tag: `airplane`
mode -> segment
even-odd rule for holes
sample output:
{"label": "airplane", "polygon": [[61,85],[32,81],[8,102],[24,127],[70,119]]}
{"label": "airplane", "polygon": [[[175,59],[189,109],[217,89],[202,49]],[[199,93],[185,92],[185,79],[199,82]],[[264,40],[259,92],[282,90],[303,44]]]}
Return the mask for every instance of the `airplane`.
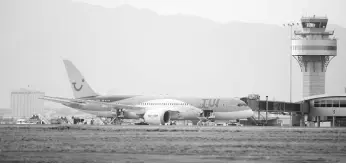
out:
{"label": "airplane", "polygon": [[[151,125],[164,125],[169,123],[174,120],[191,120],[194,124],[208,121],[209,120],[223,120],[227,121],[232,120],[237,120],[252,117],[253,113],[252,109],[242,100],[235,98],[208,98],[186,97],[160,96],[132,95],[101,95],[96,93],[89,85],[84,77],[71,61],[67,60],[63,60],[69,79],[71,88],[73,92],[74,98],[66,98],[45,96],[40,98],[41,99],[54,102],[59,103],[72,108],[101,117],[111,118],[115,119],[119,118],[124,119],[142,119],[144,123]],[[213,114],[211,118],[203,116],[204,110],[212,110]]]}

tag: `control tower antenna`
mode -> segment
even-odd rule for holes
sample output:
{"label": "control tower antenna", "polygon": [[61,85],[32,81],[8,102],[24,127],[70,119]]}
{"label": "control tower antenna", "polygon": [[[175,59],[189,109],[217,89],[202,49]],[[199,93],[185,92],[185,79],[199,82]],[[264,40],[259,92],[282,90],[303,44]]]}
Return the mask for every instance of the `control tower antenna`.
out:
{"label": "control tower antenna", "polygon": [[328,17],[319,17],[314,15],[313,17],[302,17],[301,19],[302,31],[294,31],[294,35],[296,36],[292,41],[292,55],[298,62],[300,66],[303,77],[303,97],[306,97],[325,93],[325,74],[329,63],[337,54],[337,39],[329,37],[334,34],[334,31],[326,31],[328,21]]}

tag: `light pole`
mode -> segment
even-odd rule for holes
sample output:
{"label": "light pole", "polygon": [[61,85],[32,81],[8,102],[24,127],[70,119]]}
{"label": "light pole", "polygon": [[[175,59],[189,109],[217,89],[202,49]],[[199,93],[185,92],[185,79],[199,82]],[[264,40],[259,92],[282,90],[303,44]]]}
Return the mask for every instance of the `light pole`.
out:
{"label": "light pole", "polygon": [[[290,56],[290,103],[292,103],[292,46],[289,47],[291,47],[290,50],[291,52],[289,56]],[[282,25],[285,26],[286,28],[286,26],[290,27],[290,37],[291,43],[289,44],[292,44],[293,37],[292,39],[293,27],[295,26],[299,26],[299,23],[287,23]],[[292,127],[292,112],[290,112],[290,117],[291,125]]]}
{"label": "light pole", "polygon": [[[292,47],[289,49],[291,49],[290,58],[290,104],[292,101]],[[288,24],[283,24],[283,26],[287,26],[290,27],[290,37],[291,43],[293,39],[292,37],[293,27],[295,26],[299,26],[299,23],[286,23]]]}
{"label": "light pole", "polygon": [[266,96],[266,127],[268,124],[268,96]]}

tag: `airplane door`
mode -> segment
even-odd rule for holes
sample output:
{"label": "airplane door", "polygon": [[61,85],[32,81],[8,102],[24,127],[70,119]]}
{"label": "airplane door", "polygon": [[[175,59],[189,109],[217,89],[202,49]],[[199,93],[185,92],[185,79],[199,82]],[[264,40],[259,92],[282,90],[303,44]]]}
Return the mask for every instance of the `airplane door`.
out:
{"label": "airplane door", "polygon": [[206,117],[210,117],[212,115],[213,111],[214,110],[203,110],[203,116]]}

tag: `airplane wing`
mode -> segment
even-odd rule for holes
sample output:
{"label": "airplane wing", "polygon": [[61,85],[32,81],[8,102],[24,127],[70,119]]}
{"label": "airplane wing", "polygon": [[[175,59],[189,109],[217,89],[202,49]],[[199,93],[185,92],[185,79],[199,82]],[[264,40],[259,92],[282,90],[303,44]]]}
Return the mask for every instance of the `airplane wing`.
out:
{"label": "airplane wing", "polygon": [[[119,104],[115,104],[104,102],[95,101],[91,100],[86,100],[87,102],[96,103],[94,104],[106,105],[103,107],[109,107],[117,109],[138,110],[144,109],[147,107],[140,107],[132,105]],[[182,118],[181,113],[180,111],[172,109],[171,107],[168,111],[169,111],[170,115],[174,118]],[[154,109],[153,107],[152,109]],[[160,109],[162,109],[161,107]]]}
{"label": "airplane wing", "polygon": [[67,104],[76,104],[80,105],[93,104],[93,105],[97,104],[103,107],[108,107],[116,109],[126,109],[135,110],[144,109],[144,107],[132,106],[134,105],[116,104],[110,103],[97,101],[93,100],[75,99],[68,98],[54,97],[45,96],[38,99],[41,99],[58,103]]}
{"label": "airplane wing", "polygon": [[83,100],[84,102],[89,103],[98,104],[103,106],[106,107],[106,106],[109,107],[117,109],[126,109],[135,110],[144,109],[144,107],[140,107],[132,105],[119,104],[115,104],[111,103],[103,102],[91,100]]}
{"label": "airplane wing", "polygon": [[[123,109],[124,111],[129,110],[129,111],[134,110],[142,110],[146,108],[147,107],[142,107],[131,105],[119,104],[118,102],[117,104],[106,102],[102,102],[93,100],[75,99],[67,98],[53,97],[45,96],[38,99],[41,99],[58,103],[65,104],[70,106],[75,105],[73,106],[79,105],[77,106],[88,105],[99,105],[104,108],[106,107],[116,109]],[[180,111],[176,110],[171,108],[171,109],[168,110],[173,118],[183,118]]]}
{"label": "airplane wing", "polygon": [[67,104],[84,104],[86,103],[77,99],[72,99],[66,98],[54,97],[45,96],[38,98],[41,99],[54,102],[58,103]]}

